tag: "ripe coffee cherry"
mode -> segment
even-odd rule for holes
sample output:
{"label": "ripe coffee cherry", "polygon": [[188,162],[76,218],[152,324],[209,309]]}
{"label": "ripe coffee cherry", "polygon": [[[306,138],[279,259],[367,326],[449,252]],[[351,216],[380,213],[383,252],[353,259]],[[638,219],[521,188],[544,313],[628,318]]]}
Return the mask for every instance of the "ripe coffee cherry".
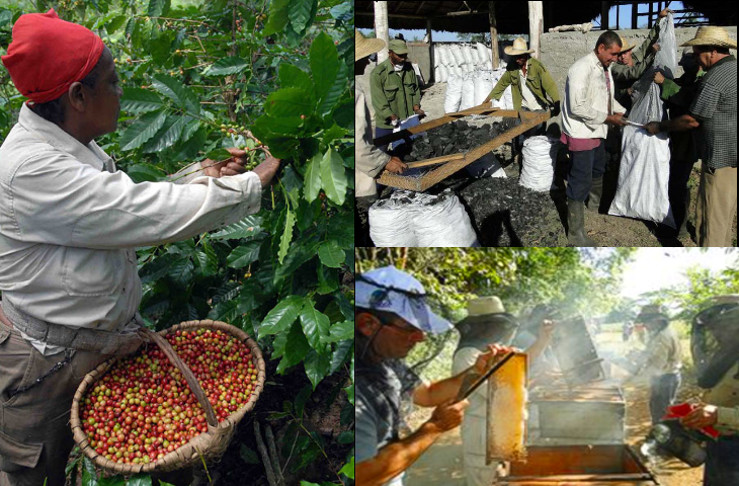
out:
{"label": "ripe coffee cherry", "polygon": [[[117,361],[102,378],[87,390],[81,404],[81,422],[91,446],[101,455],[112,461],[123,463],[148,464],[173,451],[207,429],[206,413],[190,389],[180,371],[172,365],[158,346],[149,344],[130,357]],[[178,355],[194,373],[213,408],[220,422],[247,403],[257,382],[257,371],[251,350],[242,342],[225,332],[204,328],[191,330],[177,330],[164,336]]]}

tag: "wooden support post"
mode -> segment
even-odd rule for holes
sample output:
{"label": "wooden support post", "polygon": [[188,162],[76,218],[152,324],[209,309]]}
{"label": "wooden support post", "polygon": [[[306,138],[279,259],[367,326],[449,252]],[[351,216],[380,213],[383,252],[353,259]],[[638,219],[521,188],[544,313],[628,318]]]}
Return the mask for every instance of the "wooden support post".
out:
{"label": "wooden support post", "polygon": [[[387,1],[374,1],[375,21],[375,33],[377,38],[384,40],[387,46],[389,42],[389,29],[388,18]],[[377,53],[378,59],[378,64],[382,62],[388,58],[388,49],[383,49]]]}
{"label": "wooden support post", "polygon": [[488,3],[490,28],[491,40],[492,62],[492,68],[497,69],[500,62],[498,46],[498,39],[497,24],[495,12],[495,1],[489,1]]}
{"label": "wooden support post", "polygon": [[653,16],[653,3],[651,2],[649,2],[649,8],[648,23],[647,28],[650,29],[652,28]]}
{"label": "wooden support post", "polygon": [[529,25],[530,49],[534,51],[532,57],[540,60],[540,41],[543,30],[543,1],[528,1],[529,21]]}
{"label": "wooden support post", "polygon": [[638,3],[639,2],[636,1],[632,2],[631,23],[631,29],[637,29],[638,9]]}
{"label": "wooden support post", "polygon": [[609,1],[601,1],[601,30],[608,30],[609,26]]}
{"label": "wooden support post", "polygon": [[431,18],[426,18],[426,27],[428,43],[429,55],[430,68],[429,79],[427,80],[427,84],[435,83],[434,54],[432,32]]}

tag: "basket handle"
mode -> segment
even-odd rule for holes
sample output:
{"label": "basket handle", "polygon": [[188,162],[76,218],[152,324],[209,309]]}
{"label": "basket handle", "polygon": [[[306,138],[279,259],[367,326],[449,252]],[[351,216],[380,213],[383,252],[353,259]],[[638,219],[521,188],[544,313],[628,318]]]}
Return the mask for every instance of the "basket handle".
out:
{"label": "basket handle", "polygon": [[153,342],[159,346],[167,357],[177,369],[181,371],[191,390],[194,394],[205,411],[208,424],[215,427],[219,425],[213,409],[202,388],[194,374],[190,369],[177,354],[167,340],[157,333],[142,327],[139,331],[146,342]]}

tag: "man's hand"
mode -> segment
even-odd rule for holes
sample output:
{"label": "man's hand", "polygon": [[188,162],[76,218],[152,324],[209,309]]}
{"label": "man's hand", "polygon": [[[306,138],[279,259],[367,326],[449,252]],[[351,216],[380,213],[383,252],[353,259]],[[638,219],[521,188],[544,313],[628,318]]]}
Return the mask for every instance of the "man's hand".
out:
{"label": "man's hand", "polygon": [[391,157],[390,161],[386,164],[385,169],[392,173],[398,174],[402,174],[404,170],[408,168],[406,164],[401,161],[398,157]]}
{"label": "man's hand", "polygon": [[496,356],[498,356],[506,353],[512,351],[512,348],[496,344],[487,345],[487,351],[480,355],[478,357],[474,366],[475,372],[481,375],[491,367],[496,360]]}
{"label": "man's hand", "polygon": [[700,124],[697,120],[688,114],[685,114],[675,119],[670,121],[670,130],[679,131],[685,131],[697,128]]}
{"label": "man's hand", "polygon": [[651,47],[652,49],[655,53],[659,51],[661,48],[660,44],[658,43],[654,43]]}
{"label": "man's hand", "polygon": [[658,17],[658,18],[662,18],[667,16],[668,13],[672,13],[674,11],[670,10],[672,9],[666,8],[659,12]]}
{"label": "man's hand", "polygon": [[713,405],[702,404],[687,415],[679,420],[687,428],[699,429],[716,424],[718,418],[717,407]]}
{"label": "man's hand", "polygon": [[618,127],[625,126],[626,122],[623,117],[623,114],[619,113],[614,113],[616,114],[608,115],[604,123],[608,123]]}
{"label": "man's hand", "polygon": [[225,149],[233,156],[231,158],[219,163],[210,159],[206,159],[201,162],[201,166],[205,175],[216,178],[223,176],[227,176],[239,174],[245,172],[246,152],[234,147]]}
{"label": "man's hand", "polygon": [[645,129],[649,134],[654,135],[658,134],[661,130],[660,129],[660,123],[655,121],[656,122],[650,122],[645,125]]}
{"label": "man's hand", "polygon": [[663,84],[663,83],[665,79],[664,75],[659,71],[656,71],[654,75],[654,82],[659,85]]}
{"label": "man's hand", "polygon": [[419,119],[425,117],[425,112],[421,109],[419,105],[414,105],[413,110],[416,115],[418,115]]}
{"label": "man's hand", "polygon": [[464,415],[464,411],[469,405],[469,400],[463,400],[456,403],[447,403],[437,406],[433,412],[431,417],[428,422],[442,431],[447,431],[457,427],[461,424]]}
{"label": "man's hand", "polygon": [[265,161],[256,166],[253,170],[259,177],[263,188],[270,184],[271,180],[275,175],[280,166],[280,160],[273,157],[269,152],[265,150],[267,156]]}

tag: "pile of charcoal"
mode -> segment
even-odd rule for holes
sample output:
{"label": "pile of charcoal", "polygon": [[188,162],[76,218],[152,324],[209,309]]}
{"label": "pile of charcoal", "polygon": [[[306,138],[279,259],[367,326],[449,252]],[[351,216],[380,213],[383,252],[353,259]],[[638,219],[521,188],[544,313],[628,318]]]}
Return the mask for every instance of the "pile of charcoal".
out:
{"label": "pile of charcoal", "polygon": [[469,124],[465,121],[461,120],[440,126],[429,131],[424,135],[413,140],[412,149],[409,155],[404,157],[404,161],[415,161],[457,153],[466,152],[489,141],[504,131],[500,123],[496,122],[478,127]]}
{"label": "pile of charcoal", "polygon": [[476,232],[481,246],[563,246],[567,243],[564,231],[555,203],[549,194],[535,192],[519,185],[517,179],[485,177],[474,181],[456,191],[466,208]]}

